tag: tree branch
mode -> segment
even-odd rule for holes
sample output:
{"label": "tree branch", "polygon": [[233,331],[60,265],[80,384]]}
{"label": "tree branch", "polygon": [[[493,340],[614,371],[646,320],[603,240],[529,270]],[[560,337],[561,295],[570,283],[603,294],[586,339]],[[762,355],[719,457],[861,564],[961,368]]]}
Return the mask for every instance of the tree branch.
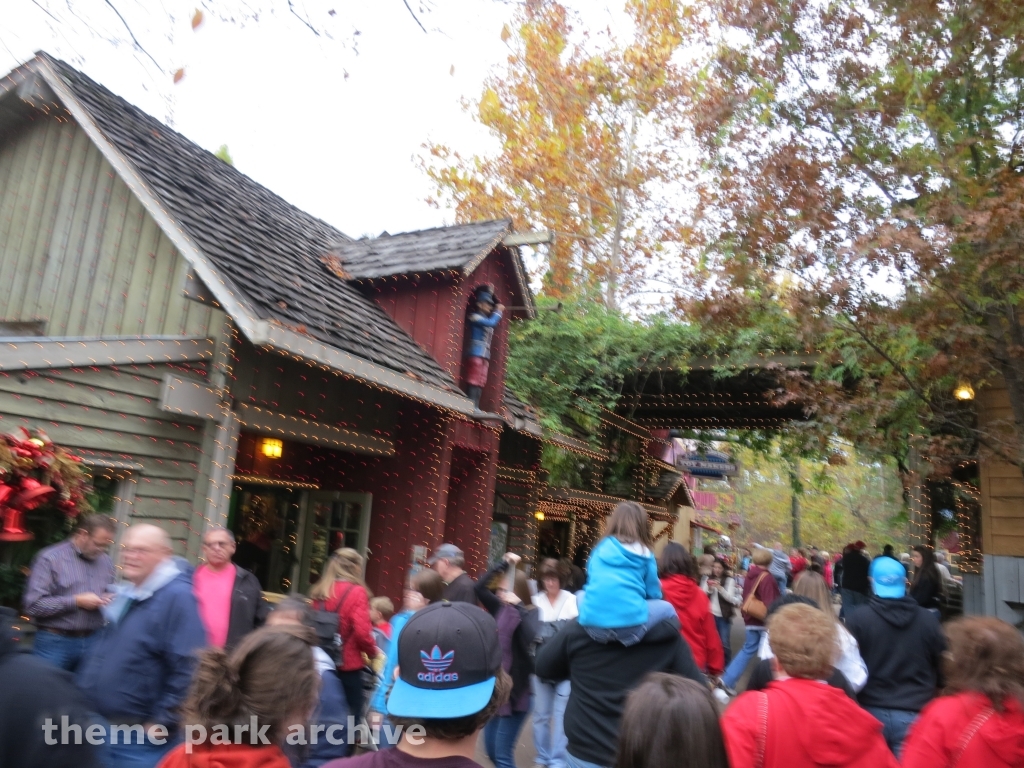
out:
{"label": "tree branch", "polygon": [[302,17],[296,10],[294,6],[293,0],[288,0],[288,5],[289,11],[317,36],[320,37],[321,35],[320,31],[315,28],[307,19]]}
{"label": "tree branch", "polygon": [[110,7],[120,20],[131,38],[136,48],[147,56],[159,70],[163,69],[157,61],[141,44],[137,39],[128,23],[113,3],[109,0],[103,0]]}
{"label": "tree branch", "polygon": [[408,0],[403,0],[403,3],[411,16],[424,33],[426,34],[427,30],[413,11],[408,2]]}

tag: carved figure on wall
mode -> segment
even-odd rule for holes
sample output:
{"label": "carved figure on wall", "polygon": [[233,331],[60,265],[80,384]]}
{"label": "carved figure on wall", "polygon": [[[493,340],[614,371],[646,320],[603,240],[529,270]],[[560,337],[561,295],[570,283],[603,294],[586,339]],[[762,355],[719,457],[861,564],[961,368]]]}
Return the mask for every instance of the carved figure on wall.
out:
{"label": "carved figure on wall", "polygon": [[466,392],[478,410],[483,389],[487,382],[491,352],[491,344],[494,331],[501,319],[504,306],[495,301],[494,288],[490,285],[484,285],[477,288],[474,293],[474,305],[467,317],[470,333],[464,369],[464,377],[466,385]]}

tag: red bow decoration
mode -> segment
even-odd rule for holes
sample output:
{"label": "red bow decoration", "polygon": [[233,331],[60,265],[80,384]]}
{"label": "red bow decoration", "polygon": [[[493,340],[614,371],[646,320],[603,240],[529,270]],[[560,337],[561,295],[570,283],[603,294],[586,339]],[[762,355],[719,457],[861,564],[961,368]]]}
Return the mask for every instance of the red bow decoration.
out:
{"label": "red bow decoration", "polygon": [[0,484],[0,514],[2,514],[3,524],[0,534],[0,541],[14,542],[31,540],[35,536],[24,527],[24,509],[14,506],[5,506],[6,502],[15,492],[15,488],[6,484]]}

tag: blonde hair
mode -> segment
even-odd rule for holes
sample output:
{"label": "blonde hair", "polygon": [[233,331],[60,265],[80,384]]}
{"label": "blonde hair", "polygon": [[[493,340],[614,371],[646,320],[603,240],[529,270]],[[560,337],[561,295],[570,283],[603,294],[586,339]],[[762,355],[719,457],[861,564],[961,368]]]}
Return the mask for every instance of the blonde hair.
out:
{"label": "blonde hair", "polygon": [[752,562],[756,565],[763,567],[770,566],[774,558],[774,554],[772,550],[765,548],[757,548],[752,554]]}
{"label": "blonde hair", "polygon": [[324,601],[330,598],[335,582],[346,582],[362,586],[370,594],[363,579],[363,557],[355,550],[351,548],[340,548],[331,555],[318,581],[309,588],[308,594],[311,599]]}
{"label": "blonde hair", "polygon": [[774,612],[767,620],[770,647],[783,670],[791,677],[818,680],[827,679],[831,676],[838,651],[838,630],[836,622],[825,616],[821,610],[805,604],[789,604]]}
{"label": "blonde hair", "polygon": [[823,612],[837,622],[839,622],[833,607],[831,594],[823,577],[818,573],[811,571],[803,571],[795,580],[792,589],[793,593],[813,600]]}

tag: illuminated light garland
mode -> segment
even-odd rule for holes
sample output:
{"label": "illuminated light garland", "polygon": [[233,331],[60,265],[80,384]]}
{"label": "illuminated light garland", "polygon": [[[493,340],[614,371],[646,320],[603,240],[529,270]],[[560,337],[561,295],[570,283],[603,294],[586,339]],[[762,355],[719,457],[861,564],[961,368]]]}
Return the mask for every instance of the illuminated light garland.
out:
{"label": "illuminated light garland", "polygon": [[320,490],[320,484],[278,479],[264,476],[240,474],[229,475],[229,480],[235,483],[241,483],[273,487],[290,488],[294,488],[302,490]]}

